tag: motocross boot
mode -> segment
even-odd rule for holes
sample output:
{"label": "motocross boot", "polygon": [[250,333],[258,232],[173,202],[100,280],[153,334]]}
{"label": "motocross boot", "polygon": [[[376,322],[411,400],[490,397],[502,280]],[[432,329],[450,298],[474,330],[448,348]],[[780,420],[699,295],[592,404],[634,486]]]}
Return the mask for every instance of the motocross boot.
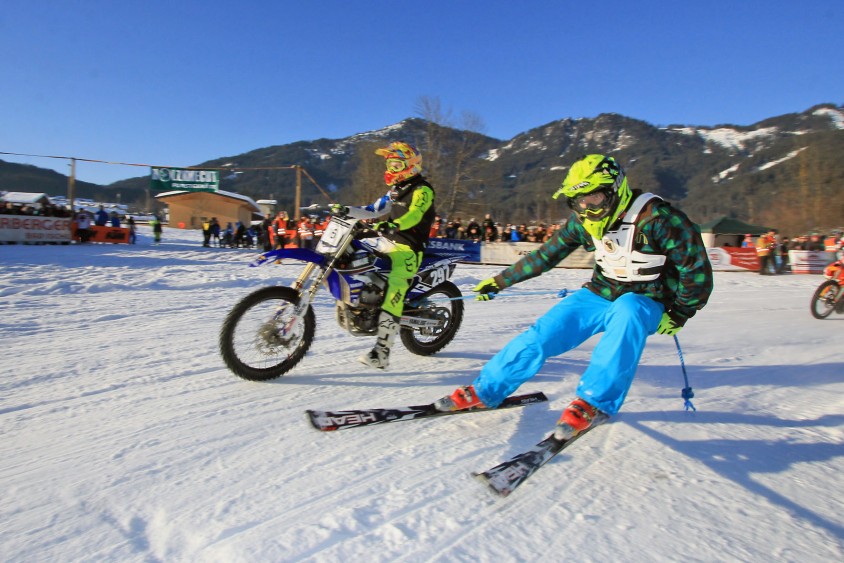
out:
{"label": "motocross boot", "polygon": [[359,361],[368,366],[380,369],[386,369],[389,365],[389,361],[390,351],[399,328],[398,318],[385,311],[381,311],[379,316],[378,323],[377,341],[374,347],[370,351],[359,358]]}

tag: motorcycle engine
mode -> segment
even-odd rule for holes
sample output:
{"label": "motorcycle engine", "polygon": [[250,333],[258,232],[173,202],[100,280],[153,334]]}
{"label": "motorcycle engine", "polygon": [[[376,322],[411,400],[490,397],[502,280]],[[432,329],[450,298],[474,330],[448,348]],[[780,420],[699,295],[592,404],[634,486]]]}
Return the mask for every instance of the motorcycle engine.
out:
{"label": "motorcycle engine", "polygon": [[377,332],[380,309],[376,307],[351,307],[344,303],[338,301],[336,304],[336,311],[338,324],[343,327],[350,333],[357,336],[363,336],[375,334]]}
{"label": "motorcycle engine", "polygon": [[359,291],[357,304],[353,306],[347,303],[337,302],[337,317],[338,323],[351,333],[355,335],[370,335],[377,332],[380,307],[383,301],[386,288],[386,280],[371,272],[357,278],[365,277],[366,281]]}
{"label": "motorcycle engine", "polygon": [[378,306],[383,302],[384,294],[384,286],[380,286],[375,283],[368,283],[361,289],[360,296],[360,303],[363,305],[374,306]]}

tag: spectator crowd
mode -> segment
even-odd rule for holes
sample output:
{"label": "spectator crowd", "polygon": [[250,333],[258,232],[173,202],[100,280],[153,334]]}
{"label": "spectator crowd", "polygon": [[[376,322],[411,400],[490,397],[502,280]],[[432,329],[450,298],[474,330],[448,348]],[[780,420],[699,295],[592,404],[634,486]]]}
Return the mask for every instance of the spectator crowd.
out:
{"label": "spectator crowd", "polygon": [[2,203],[2,209],[0,209],[0,214],[9,215],[44,216],[49,217],[71,217],[70,211],[64,206],[55,205],[51,203],[47,203],[40,205],[35,205],[19,204],[7,201]]}
{"label": "spectator crowd", "polygon": [[[561,225],[539,223],[535,225],[517,224],[503,224],[494,220],[489,213],[480,223],[474,217],[464,224],[460,216],[451,221],[446,221],[440,216],[436,217],[429,236],[433,238],[445,238],[478,242],[545,242]],[[254,239],[257,246],[265,251],[286,247],[315,248],[327,224],[329,217],[303,216],[298,221],[291,219],[286,211],[279,211],[275,217],[268,216],[259,224],[246,228],[247,233],[251,232],[251,236],[247,235],[246,241]],[[222,241],[215,246],[234,247],[244,246],[236,233],[230,238],[222,234]],[[213,233],[215,228],[210,224],[203,226],[204,238],[204,246],[211,246],[212,239],[218,239]],[[251,242],[247,242],[245,247],[251,248]]]}
{"label": "spectator crowd", "polygon": [[[203,247],[257,248],[263,251],[286,247],[315,248],[330,217],[304,216],[297,221],[283,211],[279,211],[274,218],[268,215],[259,223],[248,225],[241,222],[228,223],[224,229],[215,217],[203,222]],[[496,222],[488,213],[481,222],[472,217],[465,223],[459,215],[450,221],[436,215],[429,237],[443,238],[481,242],[531,242],[544,243],[562,226],[556,223],[516,224]],[[760,275],[780,274],[789,271],[788,251],[793,250],[844,252],[844,232],[835,231],[825,236],[816,232],[792,238],[780,235],[775,228],[755,238],[749,234],[745,235],[740,246],[755,248],[761,264]],[[107,212],[102,204],[93,216],[82,208],[74,215],[66,206],[51,204],[32,205],[4,202],[0,206],[0,214],[57,217],[72,217],[76,223],[78,242],[87,242],[90,225],[118,227],[125,226],[130,228],[131,243],[136,237],[134,221],[127,216],[128,224],[122,225],[120,215],[116,211]]]}
{"label": "spectator crowd", "polygon": [[547,225],[541,222],[535,225],[517,224],[503,224],[492,219],[491,214],[486,214],[484,220],[480,223],[474,218],[470,218],[465,226],[460,216],[451,221],[446,221],[440,216],[436,217],[430,233],[430,238],[445,238],[463,240],[470,240],[474,242],[546,242],[560,226],[558,223]]}
{"label": "spectator crowd", "polygon": [[[216,245],[223,246],[252,248],[253,244],[264,251],[286,247],[315,248],[330,217],[304,216],[297,221],[290,218],[286,211],[279,211],[275,217],[268,216],[259,224],[248,227],[238,224],[232,236],[222,235],[222,241]],[[481,222],[471,217],[465,224],[460,215],[449,221],[437,215],[429,233],[430,238],[442,238],[480,242],[545,242],[562,226],[557,223],[547,224],[540,222],[528,225],[524,223],[514,224],[497,222],[487,213]],[[763,263],[765,273],[782,273],[788,269],[788,250],[831,250],[830,244],[834,244],[836,252],[843,245],[842,233],[834,232],[828,237],[813,233],[793,238],[780,236],[775,229],[756,238],[746,234],[741,247],[754,247]],[[215,233],[211,235],[215,240],[219,238]],[[210,245],[207,237],[204,246]],[[230,224],[224,233],[232,229]],[[237,235],[244,230],[245,235]]]}
{"label": "spectator crowd", "polygon": [[790,271],[789,257],[788,252],[792,250],[799,250],[821,252],[835,252],[840,256],[844,247],[844,233],[836,231],[826,237],[816,232],[790,239],[785,236],[780,236],[776,229],[772,229],[766,233],[761,234],[754,243],[752,234],[746,234],[741,246],[745,248],[755,248],[760,262],[760,275],[771,275],[780,274]]}

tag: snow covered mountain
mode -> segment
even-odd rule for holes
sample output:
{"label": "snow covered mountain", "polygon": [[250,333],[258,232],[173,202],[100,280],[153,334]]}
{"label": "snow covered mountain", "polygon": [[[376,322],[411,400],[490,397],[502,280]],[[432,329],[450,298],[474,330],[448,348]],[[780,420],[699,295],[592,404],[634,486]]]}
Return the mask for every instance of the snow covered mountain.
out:
{"label": "snow covered mountain", "polygon": [[[460,206],[454,214],[466,217],[487,213],[509,222],[556,221],[566,212],[563,204],[548,201],[571,162],[581,155],[592,152],[612,153],[624,164],[634,185],[679,203],[695,221],[702,222],[725,215],[760,224],[768,224],[790,234],[840,227],[844,211],[844,198],[839,197],[844,175],[844,108],[826,103],[798,113],[774,117],[749,126],[721,125],[710,127],[670,125],[658,126],[617,114],[603,114],[594,118],[561,119],[503,141],[456,129],[440,128],[420,119],[409,119],[389,127],[337,140],[324,139],[261,149],[208,162],[204,165],[258,166],[282,162],[299,162],[324,186],[330,186],[338,198],[350,198],[356,175],[362,174],[372,183],[370,170],[361,168],[371,145],[397,139],[408,139],[426,148],[436,138],[438,159],[427,157],[441,202],[452,198],[451,189],[460,179]],[[239,175],[228,188],[266,198],[268,189],[275,195],[293,193],[293,175],[252,172]],[[456,159],[467,143],[477,149],[472,163],[461,162],[461,169],[470,164],[474,166],[471,177],[457,178]],[[309,187],[307,201],[323,201],[323,195]],[[805,212],[797,214],[788,212],[800,208]]]}
{"label": "snow covered mountain", "polygon": [[[838,156],[844,148],[844,112],[841,107],[823,104],[799,114],[791,114],[766,120],[750,126],[721,125],[716,127],[656,126],[615,114],[606,114],[593,119],[565,119],[527,132],[492,150],[486,157],[493,165],[497,164],[505,201],[517,199],[506,195],[520,194],[523,201],[539,200],[560,182],[568,166],[578,155],[594,152],[612,153],[624,164],[633,185],[678,202],[696,221],[702,222],[725,215],[763,224],[769,224],[794,233],[840,226],[844,212],[844,198],[840,197],[844,174],[844,164]],[[787,210],[802,207],[818,211],[814,216],[790,218]],[[496,192],[488,187],[483,194],[493,200]],[[798,187],[804,197],[800,200],[794,193]]]}
{"label": "snow covered mountain", "polygon": [[[593,118],[563,119],[532,129],[509,140],[494,139],[478,133],[443,127],[415,117],[383,128],[340,139],[321,139],[255,149],[243,154],[219,157],[196,166],[259,168],[299,164],[337,200],[353,201],[360,197],[355,185],[377,182],[379,175],[366,165],[373,144],[404,138],[419,145],[425,154],[426,172],[437,185],[439,202],[457,202],[450,215],[474,216],[489,213],[506,222],[558,221],[566,211],[562,203],[548,200],[571,163],[580,155],[592,152],[612,153],[623,163],[634,186],[678,202],[693,219],[701,223],[724,215],[775,227],[792,236],[816,229],[823,231],[842,226],[844,199],[840,197],[844,176],[844,109],[833,104],[821,104],[800,113],[778,116],[745,126],[654,125],[610,112]],[[249,170],[224,177],[222,188],[258,199],[277,199],[284,208],[293,207],[296,175],[284,170]],[[148,178],[141,177],[114,183],[108,189],[141,197],[148,186]],[[326,202],[322,192],[305,181],[302,203]],[[6,164],[0,167],[0,187],[23,190],[5,180],[16,165]]]}

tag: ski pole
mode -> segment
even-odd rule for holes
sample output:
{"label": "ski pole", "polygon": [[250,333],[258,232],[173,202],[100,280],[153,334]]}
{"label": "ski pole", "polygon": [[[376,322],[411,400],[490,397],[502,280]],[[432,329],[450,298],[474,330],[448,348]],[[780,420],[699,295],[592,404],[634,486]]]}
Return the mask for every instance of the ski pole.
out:
{"label": "ski pole", "polygon": [[685,386],[682,390],[681,395],[684,400],[684,404],[685,410],[689,410],[696,411],[696,409],[690,400],[694,397],[694,392],[689,383],[683,356],[678,337],[674,334],[674,339],[677,349],[683,375],[685,384]]}
{"label": "ski pole", "polygon": [[[546,291],[530,291],[528,292],[511,293],[507,294],[493,293],[489,294],[499,297],[507,298],[514,297],[540,295],[548,295],[552,292]],[[428,300],[431,302],[440,302],[462,300],[468,300],[475,299],[478,295],[473,294],[450,298],[436,298]],[[556,297],[563,298],[579,290],[576,289],[562,289],[555,294]]]}

